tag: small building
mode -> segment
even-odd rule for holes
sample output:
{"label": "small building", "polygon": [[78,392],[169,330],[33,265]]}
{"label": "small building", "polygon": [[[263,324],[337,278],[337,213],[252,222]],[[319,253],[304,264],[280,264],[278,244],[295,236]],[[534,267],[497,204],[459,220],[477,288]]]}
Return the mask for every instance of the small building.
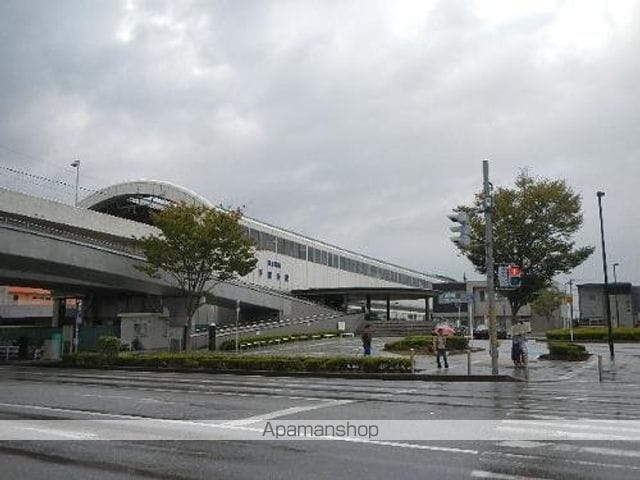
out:
{"label": "small building", "polygon": [[[640,287],[635,287],[630,283],[619,282],[608,284],[611,322],[613,327],[634,327],[640,325]],[[588,283],[578,285],[580,320],[580,325],[590,326],[595,325],[606,325],[605,289],[603,283]]]}
{"label": "small building", "polygon": [[181,344],[183,341],[183,326],[172,326],[169,317],[161,313],[154,313],[140,312],[138,313],[122,313],[118,315],[121,323],[120,328],[120,338],[122,343],[136,350],[178,350],[182,349]]}

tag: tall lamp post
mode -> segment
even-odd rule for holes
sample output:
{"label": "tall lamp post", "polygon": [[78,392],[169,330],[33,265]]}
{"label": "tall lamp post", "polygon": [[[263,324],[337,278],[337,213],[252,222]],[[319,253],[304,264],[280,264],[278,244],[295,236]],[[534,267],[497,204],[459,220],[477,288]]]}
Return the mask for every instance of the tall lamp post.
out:
{"label": "tall lamp post", "polygon": [[[617,293],[614,295],[615,301],[616,322],[616,327],[620,327],[619,308],[618,304]],[[614,284],[617,284],[616,267],[619,266],[619,263],[614,263],[612,266],[613,268]]]}
{"label": "tall lamp post", "polygon": [[487,160],[483,160],[483,193],[485,228],[485,260],[487,280],[488,309],[489,319],[489,337],[491,362],[493,375],[499,374],[498,359],[498,348],[496,318],[495,312],[494,275],[493,239],[492,224],[492,218],[493,200],[491,192],[491,183],[489,180],[489,165]]}
{"label": "tall lamp post", "polygon": [[237,355],[239,352],[239,323],[241,307],[241,303],[239,299],[237,300],[236,301],[236,311],[235,332],[235,351]]}
{"label": "tall lamp post", "polygon": [[610,304],[608,282],[608,278],[605,243],[603,222],[602,207],[601,201],[603,196],[605,196],[605,192],[598,191],[597,194],[599,213],[601,238],[603,270],[604,276],[604,296],[605,318],[607,323],[608,333],[608,341],[611,359],[615,356],[614,351],[614,347],[612,335],[612,327],[610,309]]}
{"label": "tall lamp post", "polygon": [[80,160],[75,160],[69,165],[76,169],[75,193],[75,197],[74,206],[77,207],[78,203],[79,184],[80,164]]}

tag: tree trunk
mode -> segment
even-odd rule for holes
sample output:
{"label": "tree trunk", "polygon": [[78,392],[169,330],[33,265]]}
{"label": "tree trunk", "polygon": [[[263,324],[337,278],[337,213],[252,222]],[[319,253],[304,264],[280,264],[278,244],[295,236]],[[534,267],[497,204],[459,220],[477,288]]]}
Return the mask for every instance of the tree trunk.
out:
{"label": "tree trunk", "polygon": [[517,324],[518,320],[517,319],[517,314],[520,309],[522,306],[520,303],[509,299],[510,306],[511,310],[511,324],[512,326],[516,324]]}

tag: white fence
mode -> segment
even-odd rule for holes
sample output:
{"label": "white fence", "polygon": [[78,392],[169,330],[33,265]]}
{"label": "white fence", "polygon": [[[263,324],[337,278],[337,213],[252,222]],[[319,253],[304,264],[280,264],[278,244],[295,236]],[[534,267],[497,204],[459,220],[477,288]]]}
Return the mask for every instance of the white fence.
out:
{"label": "white fence", "polygon": [[17,346],[0,345],[0,360],[9,360],[12,358],[16,358],[18,357],[19,347]]}

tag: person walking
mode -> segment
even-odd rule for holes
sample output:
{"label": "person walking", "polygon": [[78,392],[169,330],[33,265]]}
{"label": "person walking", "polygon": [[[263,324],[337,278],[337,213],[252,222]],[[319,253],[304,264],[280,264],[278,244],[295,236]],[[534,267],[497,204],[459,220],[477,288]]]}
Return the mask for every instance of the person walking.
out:
{"label": "person walking", "polygon": [[361,334],[361,338],[363,346],[364,353],[365,357],[371,355],[372,331],[371,333],[370,325],[366,324]]}
{"label": "person walking", "polygon": [[517,368],[524,368],[527,366],[528,356],[527,340],[523,322],[520,320],[517,325],[514,326],[512,330],[512,349],[511,354],[512,360]]}
{"label": "person walking", "polygon": [[436,332],[437,336],[433,338],[433,347],[436,352],[437,366],[438,368],[442,368],[441,359],[443,360],[445,369],[449,369],[446,351],[446,344],[447,338],[444,334],[442,328],[438,328]]}
{"label": "person walking", "polygon": [[526,368],[528,363],[528,354],[527,339],[525,334],[523,334],[520,343],[520,365],[522,368]]}
{"label": "person walking", "polygon": [[512,342],[511,357],[515,367],[520,367],[522,360],[522,338],[520,334],[516,334],[512,336]]}

